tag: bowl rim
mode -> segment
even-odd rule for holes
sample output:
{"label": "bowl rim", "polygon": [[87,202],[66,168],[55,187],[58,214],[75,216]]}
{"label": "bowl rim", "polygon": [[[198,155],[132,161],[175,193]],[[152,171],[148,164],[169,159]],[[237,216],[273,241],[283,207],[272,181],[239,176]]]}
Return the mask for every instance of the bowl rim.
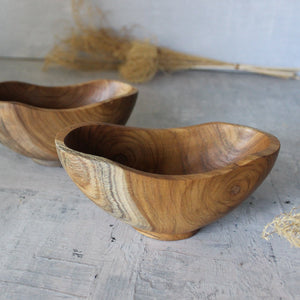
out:
{"label": "bowl rim", "polygon": [[88,81],[74,84],[58,86],[50,86],[35,84],[27,82],[19,81],[6,81],[0,82],[0,85],[9,83],[24,84],[29,86],[33,86],[43,88],[54,88],[52,89],[59,88],[76,88],[81,86],[93,84],[98,83],[99,85],[104,81],[111,83],[116,83],[124,85],[130,87],[130,89],[128,92],[116,97],[111,97],[101,101],[81,106],[77,107],[69,108],[45,108],[24,103],[15,101],[10,101],[0,100],[0,105],[7,105],[22,106],[28,109],[34,110],[45,111],[55,111],[64,112],[77,110],[81,110],[101,105],[106,103],[115,101],[121,98],[128,97],[133,95],[138,94],[138,89],[130,84],[118,80],[110,79],[97,79]]}
{"label": "bowl rim", "polygon": [[266,136],[270,139],[270,144],[266,149],[247,155],[243,158],[237,161],[220,168],[205,172],[201,172],[188,174],[161,174],[148,172],[136,169],[114,161],[110,159],[103,157],[78,151],[68,147],[64,142],[65,137],[71,132],[81,127],[102,125],[122,128],[125,126],[102,122],[83,122],[65,128],[57,133],[55,140],[57,151],[61,150],[81,157],[101,163],[104,162],[133,173],[143,176],[160,179],[180,180],[187,179],[195,179],[200,177],[203,178],[210,178],[215,176],[227,174],[235,169],[242,167],[250,163],[263,157],[267,157],[277,152],[278,153],[280,149],[280,142],[277,137],[269,133],[248,126],[224,122],[210,122],[189,126],[174,128],[146,128],[126,126],[127,129],[134,130],[168,130],[187,129],[212,125],[225,125],[236,126],[247,129],[253,130]]}

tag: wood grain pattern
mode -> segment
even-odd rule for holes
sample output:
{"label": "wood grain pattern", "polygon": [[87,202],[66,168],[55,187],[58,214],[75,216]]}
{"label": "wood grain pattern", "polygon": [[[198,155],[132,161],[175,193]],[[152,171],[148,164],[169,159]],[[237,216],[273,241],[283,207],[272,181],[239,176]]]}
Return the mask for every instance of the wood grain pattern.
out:
{"label": "wood grain pattern", "polygon": [[96,122],[101,121],[119,124],[125,124],[131,113],[137,97],[137,90],[131,86],[121,82],[110,80],[96,80],[80,84],[61,87],[49,87],[41,86],[20,82],[4,82],[0,83],[0,142],[19,153],[32,158],[39,163],[49,165],[54,165],[59,162],[56,151],[54,140],[56,133],[65,127],[78,123],[90,121]]}
{"label": "wood grain pattern", "polygon": [[186,238],[196,233],[199,229],[223,216],[244,200],[261,184],[272,168],[279,152],[280,144],[276,137],[258,130],[243,126],[225,123],[209,123],[190,127],[173,129],[146,129],[125,127],[100,123],[81,126],[77,125],[63,130],[56,136],[56,145],[61,163],[77,186],[94,202],[109,213],[129,224],[142,233],[153,238],[168,240],[174,240]]}
{"label": "wood grain pattern", "polygon": [[[32,163],[28,157],[17,155],[0,144],[0,300],[11,300],[104,299],[125,300],[178,299],[300,299],[299,279],[300,265],[299,249],[291,248],[285,240],[277,237],[267,242],[260,237],[262,229],[275,216],[300,204],[300,154],[299,150],[300,106],[300,82],[266,78],[261,76],[207,72],[189,73],[167,76],[148,84],[139,86],[139,100],[130,119],[130,126],[153,128],[168,128],[176,124],[180,127],[216,119],[248,124],[275,134],[280,140],[282,147],[273,169],[261,186],[235,209],[224,217],[204,228],[191,238],[170,243],[148,238],[138,233],[130,226],[113,217],[89,200],[75,185],[62,168],[47,169]],[[0,59],[0,82],[8,78],[48,85],[67,85],[99,78],[110,78],[115,75],[109,72],[67,72],[58,69],[47,73],[41,71],[42,61]],[[82,257],[74,256],[74,248],[83,253]]]}

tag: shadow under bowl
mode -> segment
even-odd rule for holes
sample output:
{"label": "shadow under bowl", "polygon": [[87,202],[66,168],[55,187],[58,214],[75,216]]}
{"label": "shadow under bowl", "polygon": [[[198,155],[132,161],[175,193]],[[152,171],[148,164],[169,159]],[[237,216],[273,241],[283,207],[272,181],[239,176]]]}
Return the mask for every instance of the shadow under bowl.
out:
{"label": "shadow under bowl", "polygon": [[83,193],[100,207],[117,218],[129,224],[144,235],[161,240],[176,240],[190,237],[202,227],[222,217],[242,202],[261,184],[272,168],[279,152],[280,144],[276,137],[253,128],[226,123],[215,122],[183,128],[165,129],[147,129],[127,127],[101,123],[67,128],[60,132],[55,139],[60,160],[67,173]]}
{"label": "shadow under bowl", "polygon": [[110,80],[97,80],[69,86],[53,87],[40,86],[22,82],[4,82],[0,83],[0,142],[16,152],[31,158],[36,162],[45,165],[51,166],[60,165],[55,146],[55,137],[57,133],[64,128],[78,123],[87,122],[105,122],[119,124],[125,124],[129,117],[132,111],[136,101],[138,91],[130,85],[118,81]]}

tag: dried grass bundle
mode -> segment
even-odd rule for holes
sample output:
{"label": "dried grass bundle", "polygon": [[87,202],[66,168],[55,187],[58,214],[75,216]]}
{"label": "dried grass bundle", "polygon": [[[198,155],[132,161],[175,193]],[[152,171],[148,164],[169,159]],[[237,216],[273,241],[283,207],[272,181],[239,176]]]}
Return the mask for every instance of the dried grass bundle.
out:
{"label": "dried grass bundle", "polygon": [[293,246],[300,248],[300,214],[295,211],[300,209],[300,207],[297,208],[293,208],[289,213],[283,213],[275,218],[272,222],[266,225],[262,233],[262,237],[267,240],[269,240],[271,236],[275,233],[282,237],[286,238],[290,243]]}
{"label": "dried grass bundle", "polygon": [[[50,64],[57,64],[68,68],[84,70],[118,70],[123,77],[129,81],[138,83],[148,81],[152,79],[158,71],[169,72],[192,69],[221,70],[239,70],[284,78],[296,78],[299,69],[275,68],[256,67],[256,66],[227,63],[222,61],[189,55],[171,50],[167,48],[159,47],[148,41],[135,40],[130,34],[128,30],[116,31],[109,27],[101,10],[90,5],[85,6],[85,0],[72,0],[73,14],[76,26],[71,32],[69,37],[60,41],[45,58],[45,63],[44,68],[47,69]],[[88,24],[84,23],[80,13],[85,7],[89,16],[93,15],[97,17],[101,25],[97,26],[91,22]],[[90,16],[88,20],[93,20]]]}

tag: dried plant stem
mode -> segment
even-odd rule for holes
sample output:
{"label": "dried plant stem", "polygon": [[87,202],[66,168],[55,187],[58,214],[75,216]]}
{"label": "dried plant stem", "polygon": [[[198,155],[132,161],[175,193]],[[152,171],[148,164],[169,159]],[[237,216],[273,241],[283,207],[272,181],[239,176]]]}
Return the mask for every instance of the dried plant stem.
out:
{"label": "dried plant stem", "polygon": [[253,73],[257,73],[265,75],[271,76],[288,79],[300,79],[297,75],[297,70],[293,71],[294,70],[285,70],[274,68],[267,68],[255,67],[250,65],[232,64],[233,65],[227,64],[229,65],[224,65],[220,66],[216,65],[205,65],[193,66],[189,69],[200,70],[205,70],[226,71],[233,71],[237,70],[242,71]]}
{"label": "dried plant stem", "polygon": [[297,74],[300,69],[294,68],[278,68],[260,67],[248,65],[229,63],[218,60],[190,55],[172,50],[167,48],[157,46],[147,41],[136,40],[125,31],[116,31],[104,24],[104,16],[100,9],[96,7],[86,6],[89,15],[97,15],[100,21],[100,27],[93,26],[90,17],[89,24],[84,23],[81,14],[85,1],[81,0],[72,0],[73,16],[76,26],[72,31],[69,37],[60,41],[51,51],[46,57],[44,68],[46,69],[52,64],[57,64],[69,68],[84,70],[118,70],[123,77],[129,81],[138,83],[148,81],[152,79],[158,71],[169,72],[192,69],[197,70],[216,70],[231,71],[229,70],[243,71],[284,78],[291,78],[298,79]]}
{"label": "dried plant stem", "polygon": [[300,214],[295,211],[300,209],[300,207],[297,208],[293,208],[289,213],[283,213],[275,218],[272,222],[266,225],[262,233],[262,237],[267,240],[269,240],[271,236],[275,233],[282,237],[286,238],[290,243],[293,246],[300,248]]}

